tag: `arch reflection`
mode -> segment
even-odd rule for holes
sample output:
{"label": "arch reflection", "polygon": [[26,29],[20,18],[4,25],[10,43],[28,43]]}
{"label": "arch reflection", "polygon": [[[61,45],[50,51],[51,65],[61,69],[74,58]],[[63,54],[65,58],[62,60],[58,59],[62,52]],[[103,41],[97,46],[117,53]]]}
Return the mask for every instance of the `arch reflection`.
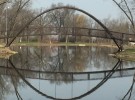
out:
{"label": "arch reflection", "polygon": [[[37,49],[38,50],[34,49],[26,48],[21,50],[24,52],[19,52],[19,54],[17,55],[12,56],[9,60],[1,60],[1,64],[0,69],[0,73],[2,77],[2,81],[6,88],[2,90],[5,91],[9,91],[9,95],[13,90],[15,93],[17,98],[19,99],[24,98],[24,97],[19,89],[20,86],[23,86],[23,88],[29,87],[30,88],[38,94],[36,95],[40,94],[44,97],[51,99],[56,99],[60,100],[66,99],[64,100],[73,99],[79,99],[87,97],[89,95],[98,89],[105,83],[106,83],[108,79],[118,78],[130,76],[133,76],[135,68],[133,67],[126,68],[121,60],[117,60],[115,64],[115,61],[113,64],[109,65],[106,63],[108,65],[101,65],[101,63],[95,65],[95,68],[101,68],[97,66],[108,66],[109,69],[106,68],[105,70],[96,70],[98,71],[93,70],[89,71],[87,66],[87,61],[90,62],[88,59],[91,59],[87,56],[91,55],[92,56],[91,60],[93,60],[93,57],[97,55],[92,55],[91,51],[84,51],[88,48],[79,49],[78,47],[68,50],[64,47],[61,47],[57,48],[51,48],[51,50],[54,50],[53,53],[49,53],[49,51],[43,51],[46,49],[41,49],[42,53]],[[75,95],[74,94],[76,82],[80,83],[84,81],[88,81],[91,82],[96,80],[98,80],[99,83],[98,83],[93,86],[89,88],[87,88],[87,91],[80,92],[79,94]],[[57,91],[57,86],[61,86],[63,84],[68,85],[70,84],[71,91],[68,93],[71,93],[71,96],[65,96],[67,97],[59,96],[58,95],[60,91]],[[46,86],[42,87],[43,85],[38,84],[39,86],[36,85],[32,82],[33,80],[45,82],[48,81],[51,85],[49,86],[53,86],[56,85],[54,88],[55,95],[49,94],[48,90],[44,90],[41,88],[46,88]],[[100,58],[99,61],[103,62],[99,52],[97,58]],[[103,54],[105,53],[100,54],[102,55],[103,59],[107,59]],[[79,65],[82,59],[83,64]],[[13,89],[7,88],[8,87],[13,87]],[[72,61],[73,59],[75,62],[74,64]],[[70,66],[66,66],[66,64],[69,65],[70,63]],[[116,66],[112,66],[114,63],[115,65]],[[83,89],[83,87],[79,89]],[[39,54],[41,53],[42,55]],[[80,54],[79,56],[77,55]],[[89,82],[88,85],[90,84]]]}
{"label": "arch reflection", "polygon": [[105,76],[107,77],[104,77],[102,81],[93,88],[87,92],[79,96],[71,98],[63,99],[65,98],[56,98],[48,95],[42,92],[36,88],[26,80],[24,76],[18,71],[10,59],[9,60],[10,65],[14,68],[14,69],[23,81],[31,88],[39,94],[41,94],[41,95],[46,97],[50,99],[63,100],[79,99],[80,99],[92,93],[93,92],[105,83],[112,75],[115,71],[120,65],[121,64],[121,60],[118,60],[118,61],[111,71]]}

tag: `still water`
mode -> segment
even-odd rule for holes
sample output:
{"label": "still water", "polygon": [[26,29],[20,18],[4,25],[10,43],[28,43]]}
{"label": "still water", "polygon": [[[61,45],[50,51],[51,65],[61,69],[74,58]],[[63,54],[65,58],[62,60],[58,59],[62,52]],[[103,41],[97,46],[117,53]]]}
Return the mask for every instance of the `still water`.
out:
{"label": "still water", "polygon": [[134,96],[135,91],[134,84],[135,62],[125,61],[111,57],[111,56],[107,55],[116,51],[116,48],[98,47],[54,47],[47,46],[45,47],[12,47],[12,49],[19,53],[12,56],[7,60],[5,59],[0,59],[0,100],[55,100],[53,99],[61,100],[65,100],[63,99],[69,100],[73,99],[82,100],[126,100],[130,98],[129,100],[135,100],[135,94]]}

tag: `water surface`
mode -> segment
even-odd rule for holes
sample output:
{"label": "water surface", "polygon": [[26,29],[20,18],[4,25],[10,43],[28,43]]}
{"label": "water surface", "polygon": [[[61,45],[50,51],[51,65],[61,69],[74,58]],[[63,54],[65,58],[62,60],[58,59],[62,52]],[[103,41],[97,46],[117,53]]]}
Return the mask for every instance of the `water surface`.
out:
{"label": "water surface", "polygon": [[[12,47],[12,49],[18,52],[18,54],[11,56],[9,60],[0,59],[0,89],[1,93],[0,98],[2,100],[16,100],[22,98],[22,100],[39,100],[62,99],[67,99],[94,100],[121,100],[130,88],[133,82],[133,78],[135,70],[134,62],[126,61],[122,61],[119,59],[114,58],[108,55],[109,54],[115,52],[115,48],[99,47],[77,47],[79,46],[73,47],[55,47],[46,46],[42,47]],[[130,100],[135,100],[134,95],[131,95]],[[133,90],[131,94],[134,94],[134,86]],[[130,96],[127,95],[125,100]]]}

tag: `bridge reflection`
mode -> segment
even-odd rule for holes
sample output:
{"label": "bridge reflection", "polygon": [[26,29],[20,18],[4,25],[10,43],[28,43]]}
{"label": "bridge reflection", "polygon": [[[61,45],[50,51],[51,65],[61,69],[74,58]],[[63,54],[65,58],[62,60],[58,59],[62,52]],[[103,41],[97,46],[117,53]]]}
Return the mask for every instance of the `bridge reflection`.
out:
{"label": "bridge reflection", "polygon": [[[69,81],[79,81],[84,80],[82,81],[87,80],[98,80],[102,79],[106,77],[108,73],[112,72],[112,70],[95,71],[87,72],[60,72],[44,71],[36,70],[28,69],[18,68],[16,67],[17,70],[22,74],[24,78],[36,79],[45,80],[54,80]],[[119,66],[119,69],[116,69],[114,74],[113,74],[111,78],[115,78],[124,77],[133,76],[133,75],[135,71],[135,67],[129,68],[123,68],[122,66],[122,62]],[[11,65],[7,64],[8,66],[9,67],[5,66],[0,66],[0,75],[18,76],[19,75],[15,73],[14,70]],[[12,74],[9,73],[13,72],[12,73]]]}
{"label": "bridge reflection", "polygon": [[[50,81],[61,80],[67,82],[77,81],[86,80],[100,80],[106,77],[106,75],[112,71],[113,65],[116,63],[111,64],[106,62],[112,61],[113,62],[117,62],[116,59],[113,59],[109,60],[110,58],[105,54],[108,52],[106,48],[103,52],[101,48],[98,54],[98,55],[94,53],[93,48],[88,48],[90,47],[84,48],[75,47],[70,48],[60,47],[55,47],[48,50],[49,47],[45,47],[47,48],[38,48],[40,49],[34,48],[21,48],[21,51],[17,50],[19,54],[14,56],[15,57],[11,57],[11,61],[15,64],[16,69],[26,78],[36,79],[45,80],[52,80]],[[114,75],[113,73],[112,78],[121,77],[132,76],[134,72],[135,68],[135,67],[130,68],[123,66],[123,62],[121,60],[121,64],[120,64],[118,69],[116,69]],[[10,73],[8,72],[14,71],[12,67],[8,62],[8,59],[7,61],[3,61],[1,62],[6,62],[1,66],[0,67],[0,74],[5,75],[10,75]],[[98,68],[97,71],[93,71],[92,68]],[[12,75],[16,76],[18,75],[14,72],[12,72]],[[96,59],[101,57],[100,56],[104,57],[100,59],[101,60]],[[49,52],[52,51],[54,52]],[[90,70],[85,70],[88,69]],[[8,64],[8,68],[7,66]]]}
{"label": "bridge reflection", "polygon": [[[6,63],[5,64],[1,64],[0,69],[0,76],[5,76],[10,77],[13,83],[14,88],[16,93],[20,93],[18,91],[19,86],[15,84],[18,84],[19,81],[19,80],[23,80],[24,83],[28,86],[34,91],[41,95],[46,97],[46,98],[58,100],[65,100],[80,99],[92,93],[102,86],[108,79],[115,78],[119,78],[124,77],[133,76],[133,75],[135,71],[135,67],[129,68],[127,68],[123,67],[123,61],[119,60],[118,60],[114,66],[115,67],[111,67],[111,70],[96,71],[84,72],[72,72],[52,71],[44,70],[34,69],[30,67],[26,68],[20,67],[17,66],[19,65],[14,64],[12,57],[8,60],[4,60],[2,61]],[[78,81],[84,81],[91,80],[89,81],[96,80],[100,80],[98,84],[97,85],[86,92],[74,97],[70,98],[57,98],[57,96],[49,96],[47,92],[46,91],[44,92],[37,88],[35,88],[37,87],[30,82],[26,80],[29,80],[27,79],[42,80],[47,80],[51,82],[56,83],[59,81],[61,81],[65,83],[71,83]],[[38,65],[37,67],[39,67]],[[18,81],[16,81],[17,79]]]}
{"label": "bridge reflection", "polygon": [[9,63],[19,76],[29,87],[39,94],[41,94],[41,95],[46,97],[50,99],[61,100],[69,100],[76,99],[80,99],[90,94],[96,90],[104,84],[114,73],[116,69],[118,69],[121,64],[121,60],[118,60],[118,61],[115,66],[114,66],[110,72],[108,72],[108,74],[103,78],[101,82],[100,82],[94,87],[87,92],[80,95],[80,96],[69,98],[64,99],[62,98],[58,98],[51,96],[47,95],[49,94],[44,93],[35,87],[25,79],[25,77],[20,73],[18,69],[16,69],[16,68],[10,59],[9,58]]}
{"label": "bridge reflection", "polygon": [[[21,50],[18,46],[17,48],[12,48],[17,50],[18,54],[15,55],[10,57],[10,59],[0,59],[0,75],[1,79],[0,84],[3,84],[0,88],[3,86],[7,87],[6,84],[9,83],[14,87],[15,93],[21,96],[21,94],[18,94],[21,91],[18,91],[21,86],[21,84],[25,84],[25,90],[28,86],[30,88],[38,94],[47,98],[51,99],[62,100],[66,100],[79,99],[87,96],[95,91],[103,85],[107,80],[115,78],[119,78],[124,77],[133,76],[133,75],[135,71],[135,67],[132,66],[135,64],[130,63],[130,67],[127,65],[129,64],[124,62],[119,59],[115,59],[107,55],[111,50],[106,48],[102,49],[103,48],[83,47],[53,47],[49,49],[48,50],[49,47],[38,48],[32,47],[22,47]],[[55,96],[51,94],[51,96],[50,97],[47,91],[49,88],[41,84],[35,85],[36,82],[49,82],[49,86],[58,85],[58,86],[62,86],[62,84],[71,85],[72,85],[72,86],[67,88],[73,88],[73,85],[74,84],[84,82],[93,82],[96,80],[98,81],[95,85],[90,88],[87,88],[87,90],[81,93],[67,97],[62,98],[62,96]],[[61,92],[61,90],[57,91],[54,87],[54,92],[57,93]],[[46,92],[45,90],[44,92],[42,88],[47,88]],[[71,93],[73,93],[73,89],[71,89]],[[97,71],[91,69],[95,68]],[[40,88],[36,88],[39,87],[43,86]],[[7,89],[9,91],[10,89],[11,88]],[[9,82],[5,82],[8,81],[9,79]]]}

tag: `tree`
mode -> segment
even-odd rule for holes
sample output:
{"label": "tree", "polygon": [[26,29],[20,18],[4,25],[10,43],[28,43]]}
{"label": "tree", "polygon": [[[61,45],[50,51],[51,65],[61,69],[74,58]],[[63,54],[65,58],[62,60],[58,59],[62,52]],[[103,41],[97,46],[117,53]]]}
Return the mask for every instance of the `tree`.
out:
{"label": "tree", "polygon": [[[87,17],[82,14],[81,14],[77,12],[75,12],[75,10],[70,9],[66,8],[68,9],[64,8],[66,9],[60,9],[54,10],[48,13],[47,14],[48,17],[50,22],[51,22],[50,25],[52,27],[56,27],[54,31],[58,34],[58,40],[61,42],[75,42],[76,38],[76,35],[81,33],[85,30],[77,31],[78,29],[76,31],[76,27],[87,27],[88,25],[88,21]],[[54,4],[50,7],[52,8],[62,6],[64,5],[62,3],[58,3],[57,5]],[[72,7],[71,5],[67,5],[67,6]],[[72,35],[69,35],[70,34]]]}
{"label": "tree", "polygon": [[[8,1],[3,7],[1,10],[2,14],[1,19],[0,25],[1,23],[0,31],[1,29],[1,35],[5,35],[5,32],[7,32],[6,37],[7,35],[7,44],[8,42],[8,37],[14,36],[19,29],[29,21],[29,18],[30,20],[32,16],[33,18],[33,13],[30,8],[30,4],[31,4],[30,0],[8,0]],[[5,25],[8,28],[6,29],[5,30]]]}
{"label": "tree", "polygon": [[[53,27],[58,27],[54,29],[56,30],[54,30],[56,34],[57,32],[58,36],[58,40],[61,41],[65,41],[65,38],[67,42],[68,40],[68,35],[64,35],[67,34],[69,34],[70,31],[71,33],[70,29],[67,28],[63,29],[63,27],[72,27],[72,20],[73,22],[72,17],[74,15],[75,11],[70,9],[59,9],[52,11],[47,14],[47,15],[50,19],[50,23],[51,21],[50,26]],[[52,4],[51,8],[62,6],[64,5],[62,3],[58,3],[56,6],[56,4]]]}
{"label": "tree", "polygon": [[133,32],[135,32],[135,27],[134,18],[135,20],[134,15],[134,11],[135,7],[134,9],[135,1],[135,0],[129,0],[131,1],[123,0],[119,0],[121,1],[116,0],[112,0],[120,9],[126,16],[130,22],[131,23]]}
{"label": "tree", "polygon": [[0,5],[2,5],[6,3],[8,1],[6,0],[0,0]]}

